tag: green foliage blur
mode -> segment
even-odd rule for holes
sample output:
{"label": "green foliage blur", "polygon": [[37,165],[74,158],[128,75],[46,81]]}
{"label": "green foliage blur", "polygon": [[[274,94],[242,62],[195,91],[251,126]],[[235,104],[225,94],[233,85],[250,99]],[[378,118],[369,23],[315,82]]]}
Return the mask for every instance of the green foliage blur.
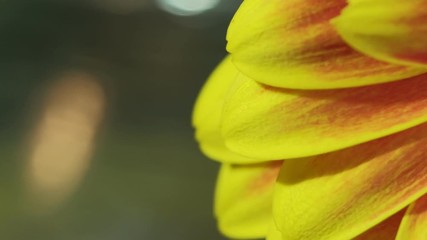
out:
{"label": "green foliage blur", "polygon": [[[208,160],[200,153],[194,140],[191,125],[191,115],[192,107],[199,90],[210,72],[225,54],[225,34],[227,26],[239,2],[222,1],[218,9],[194,16],[175,16],[161,10],[151,1],[136,8],[119,9],[117,4],[106,7],[101,3],[109,1],[32,1],[0,0],[0,74],[1,78],[0,99],[0,239],[11,240],[135,240],[143,239],[194,240],[223,239],[217,231],[212,208],[213,194],[218,164]],[[54,81],[54,74],[70,70],[86,71],[97,77],[106,91],[107,105],[106,115],[96,138],[95,149],[89,168],[81,182],[72,195],[59,205],[51,209],[36,208],[26,189],[25,170],[28,159],[28,137],[35,125],[45,89]]]}

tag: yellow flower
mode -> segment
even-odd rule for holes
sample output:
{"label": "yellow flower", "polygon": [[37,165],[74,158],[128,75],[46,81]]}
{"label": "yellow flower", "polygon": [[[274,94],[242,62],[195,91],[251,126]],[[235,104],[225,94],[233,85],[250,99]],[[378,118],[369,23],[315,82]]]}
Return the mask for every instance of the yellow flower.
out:
{"label": "yellow flower", "polygon": [[215,211],[220,230],[230,238],[266,238],[270,240],[321,240],[374,239],[427,240],[427,137],[427,0],[245,0],[235,15],[227,33],[229,54],[212,74],[202,91],[195,106],[193,122],[202,151],[208,156],[222,163],[216,190]]}

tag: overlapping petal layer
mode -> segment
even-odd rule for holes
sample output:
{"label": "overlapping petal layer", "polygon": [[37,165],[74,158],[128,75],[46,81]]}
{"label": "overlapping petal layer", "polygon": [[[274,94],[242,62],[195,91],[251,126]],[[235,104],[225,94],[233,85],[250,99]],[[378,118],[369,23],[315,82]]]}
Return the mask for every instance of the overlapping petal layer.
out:
{"label": "overlapping petal layer", "polygon": [[424,196],[416,200],[408,209],[400,227],[398,235],[396,239],[399,240],[416,240],[427,239],[427,195]]}
{"label": "overlapping petal layer", "polygon": [[280,231],[278,230],[276,225],[272,219],[269,229],[268,234],[266,240],[282,240],[282,235]]}
{"label": "overlapping petal layer", "polygon": [[225,162],[238,163],[247,163],[258,162],[257,160],[251,159],[232,152],[226,148],[220,132],[220,125],[225,98],[238,72],[232,64],[229,57],[226,57],[223,61],[211,75],[200,93],[195,105],[193,115],[193,125],[196,130],[196,139],[199,141],[201,150],[205,154],[213,159]]}
{"label": "overlapping petal layer", "polygon": [[[394,239],[407,206],[412,203],[399,230],[398,240],[427,239],[427,233],[421,225],[427,224],[427,198],[422,196],[427,193],[427,87],[427,0],[272,0],[267,3],[262,0],[245,0],[233,19],[227,35],[228,51],[233,54],[223,62],[210,78],[198,99],[193,120],[197,132],[196,136],[205,154],[224,163],[218,180],[215,203],[215,213],[218,218],[220,230],[230,238],[248,238],[265,237],[269,240],[353,239],[360,240]],[[273,215],[271,211],[274,183],[276,183],[274,198]],[[270,159],[287,159],[281,168],[282,161],[271,162]]]}
{"label": "overlapping petal layer", "polygon": [[366,54],[375,58],[393,63],[402,64],[410,66],[422,67],[427,70],[427,0],[352,0],[339,17],[333,20],[337,30],[346,42],[356,49]]}
{"label": "overlapping petal layer", "polygon": [[236,81],[234,91],[227,100],[224,109],[222,133],[227,145],[231,150],[252,158],[267,160],[292,158],[309,156],[328,152],[351,146],[397,132],[427,121],[427,74],[412,78],[390,83],[347,89],[308,91],[281,89],[259,84],[240,74]]}
{"label": "overlapping petal layer", "polygon": [[365,232],[353,239],[351,240],[394,240],[396,236],[401,222],[405,212],[403,209],[389,218]]}
{"label": "overlapping petal layer", "polygon": [[284,161],[275,191],[273,206],[273,214],[279,229],[286,240],[323,239],[350,239],[371,228],[396,213],[427,192],[427,123],[405,131],[350,148],[331,153],[308,158],[289,160]]}
{"label": "overlapping petal layer", "polygon": [[257,81],[273,86],[302,89],[324,89],[360,86],[393,81],[417,75],[427,70],[390,64],[376,60],[354,50],[344,42],[330,23],[331,19],[339,15],[340,11],[346,6],[346,0],[269,0],[267,5],[264,0],[245,0],[234,17],[230,25],[227,36],[228,43],[227,49],[232,55],[232,61],[243,73]]}
{"label": "overlapping petal layer", "polygon": [[249,165],[237,165],[223,164],[219,175],[216,192],[215,207],[215,215],[217,216],[220,230],[229,237],[236,238],[261,238],[267,235],[269,224],[272,218],[272,208],[273,190],[282,162],[283,161],[274,161],[272,162]]}

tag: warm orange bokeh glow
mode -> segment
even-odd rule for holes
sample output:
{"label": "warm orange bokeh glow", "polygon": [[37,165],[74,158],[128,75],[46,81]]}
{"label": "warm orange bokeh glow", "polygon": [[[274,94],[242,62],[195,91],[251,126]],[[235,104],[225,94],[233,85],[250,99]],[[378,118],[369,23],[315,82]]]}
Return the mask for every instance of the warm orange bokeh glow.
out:
{"label": "warm orange bokeh glow", "polygon": [[50,87],[43,106],[40,120],[36,126],[34,138],[32,139],[28,173],[29,184],[31,192],[42,205],[55,206],[67,198],[75,189],[84,176],[89,164],[94,143],[94,138],[103,115],[105,104],[105,98],[104,91],[92,75],[81,72],[70,72],[63,75]]}

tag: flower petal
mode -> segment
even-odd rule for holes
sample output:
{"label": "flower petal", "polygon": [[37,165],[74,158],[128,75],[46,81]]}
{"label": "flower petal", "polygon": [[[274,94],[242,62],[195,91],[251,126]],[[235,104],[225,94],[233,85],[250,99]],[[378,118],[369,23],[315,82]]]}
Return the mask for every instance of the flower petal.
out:
{"label": "flower petal", "polygon": [[391,240],[395,239],[397,233],[401,222],[405,212],[406,211],[402,210],[397,213],[365,232],[353,239],[351,240]]}
{"label": "flower petal", "polygon": [[275,225],[274,221],[271,221],[268,233],[266,240],[283,240],[281,232],[278,230],[276,224]]}
{"label": "flower petal", "polygon": [[412,240],[427,239],[427,195],[424,195],[413,203],[412,203],[408,209],[400,227],[398,235],[396,239],[399,240]]}
{"label": "flower petal", "polygon": [[272,218],[272,204],[274,184],[277,178],[282,162],[283,161],[274,161],[266,163],[249,165],[235,165],[223,164],[220,173],[217,185],[215,201],[215,214],[218,218],[220,231],[227,236],[233,238],[259,238],[267,235],[269,225]]}
{"label": "flower petal", "polygon": [[193,125],[196,129],[196,139],[199,141],[201,150],[205,154],[211,158],[219,161],[235,163],[250,163],[257,162],[256,160],[247,158],[238,154],[234,153],[227,149],[220,133],[220,122],[222,115],[224,100],[230,87],[238,73],[236,69],[232,64],[227,56],[212,74],[204,86],[195,104],[193,116]]}
{"label": "flower petal", "polygon": [[222,131],[227,147],[234,151],[251,158],[268,160],[294,158],[315,155],[341,149],[397,132],[427,121],[427,75],[423,75],[409,79],[396,82],[356,88],[333,90],[303,91],[274,88],[259,84],[240,74],[236,81],[235,91],[231,93],[225,104]]}
{"label": "flower petal", "polygon": [[400,210],[427,192],[427,123],[405,131],[373,141],[350,148],[335,152],[308,158],[284,161],[277,183],[273,203],[273,214],[279,229],[283,235],[283,239],[291,240],[318,239],[350,239],[371,228]]}
{"label": "flower petal", "polygon": [[227,36],[228,43],[227,49],[232,55],[232,61],[242,73],[258,81],[268,85],[287,88],[306,89],[324,89],[360,86],[393,81],[417,75],[427,71],[403,66],[390,64],[376,60],[356,51],[343,41],[329,21],[339,15],[340,11],[346,6],[346,0],[324,0],[320,3],[316,0],[269,0],[267,5],[264,0],[245,0],[234,17],[230,25]]}
{"label": "flower petal", "polygon": [[427,70],[427,0],[410,0],[406,1],[396,0],[352,0],[349,4],[342,12],[342,14],[333,21],[337,30],[346,42],[356,49],[374,58],[390,62],[409,66],[422,67]]}

